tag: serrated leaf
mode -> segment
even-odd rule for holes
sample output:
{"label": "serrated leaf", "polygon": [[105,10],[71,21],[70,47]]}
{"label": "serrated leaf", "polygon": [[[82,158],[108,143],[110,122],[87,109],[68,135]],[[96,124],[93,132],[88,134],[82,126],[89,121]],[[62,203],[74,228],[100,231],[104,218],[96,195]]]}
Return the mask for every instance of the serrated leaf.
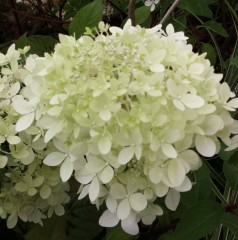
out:
{"label": "serrated leaf", "polygon": [[228,37],[229,36],[227,32],[223,27],[222,24],[217,22],[213,20],[211,20],[206,22],[201,26],[206,28],[208,28],[206,29],[212,30],[212,31],[217,33],[224,37]]}
{"label": "serrated leaf", "polygon": [[176,239],[191,240],[197,240],[201,238],[214,231],[221,223],[222,218],[224,213],[224,210],[221,205],[216,202],[210,201],[212,200],[208,200],[206,201],[202,201],[194,205],[185,212],[181,219],[181,220],[176,229],[175,232]]}
{"label": "serrated leaf", "polygon": [[98,24],[102,19],[102,14],[103,10],[102,1],[100,0],[96,0],[92,2],[81,8],[73,19],[69,27],[69,31],[70,35],[75,35],[76,38],[79,38],[85,31],[85,27],[93,28],[94,27],[98,25]]}
{"label": "serrated leaf", "polygon": [[91,204],[87,197],[83,199],[78,201],[74,203],[72,208],[70,208],[66,217],[67,225],[67,240],[88,240],[97,239],[96,237],[102,232],[104,228],[99,225],[99,219],[103,211],[103,209],[101,206],[99,211],[95,206]]}

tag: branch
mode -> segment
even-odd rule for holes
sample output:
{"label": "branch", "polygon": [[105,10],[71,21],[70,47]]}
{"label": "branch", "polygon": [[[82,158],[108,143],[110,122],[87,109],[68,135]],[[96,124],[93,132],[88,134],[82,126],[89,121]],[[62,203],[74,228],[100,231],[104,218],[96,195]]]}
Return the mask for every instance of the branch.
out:
{"label": "branch", "polygon": [[132,26],[135,26],[136,25],[135,14],[135,0],[131,0],[129,1],[128,12],[128,18],[130,18],[132,23]]}
{"label": "branch", "polygon": [[175,8],[177,4],[178,4],[180,0],[175,0],[174,2],[169,9],[162,19],[159,24],[163,24],[167,19]]}

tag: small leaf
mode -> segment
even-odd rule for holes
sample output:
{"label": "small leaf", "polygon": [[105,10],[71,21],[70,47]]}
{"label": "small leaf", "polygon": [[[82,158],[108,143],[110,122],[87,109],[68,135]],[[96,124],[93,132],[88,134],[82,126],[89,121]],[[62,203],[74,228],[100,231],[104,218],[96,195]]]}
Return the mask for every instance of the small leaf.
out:
{"label": "small leaf", "polygon": [[201,26],[204,27],[217,33],[224,37],[228,37],[229,36],[227,32],[223,27],[222,24],[217,22],[213,20],[209,20],[211,21],[206,22]]}
{"label": "small leaf", "polygon": [[202,51],[203,53],[207,53],[207,56],[206,57],[210,60],[211,64],[211,65],[215,65],[217,56],[217,54],[214,48],[211,44],[207,43],[202,43]]}
{"label": "small leaf", "polygon": [[141,6],[143,7],[136,8],[135,12],[135,16],[136,22],[138,25],[143,24],[150,16],[150,10],[148,7],[144,6]]}
{"label": "small leaf", "polygon": [[81,8],[73,19],[69,27],[69,31],[70,35],[75,35],[76,38],[78,38],[85,32],[85,28],[87,27],[92,28],[98,25],[98,24],[102,19],[102,14],[103,10],[102,1],[100,0],[96,0],[92,2]]}

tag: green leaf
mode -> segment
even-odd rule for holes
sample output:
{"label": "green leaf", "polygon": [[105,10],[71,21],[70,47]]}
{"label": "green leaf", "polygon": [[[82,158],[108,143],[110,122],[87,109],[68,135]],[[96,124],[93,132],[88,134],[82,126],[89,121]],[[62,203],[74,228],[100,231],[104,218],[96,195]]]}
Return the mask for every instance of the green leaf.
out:
{"label": "green leaf", "polygon": [[33,35],[28,37],[27,38],[25,34],[19,38],[16,43],[16,48],[24,48],[25,46],[29,46],[31,47],[28,53],[32,54],[43,55],[44,55],[45,52],[52,52],[54,49],[54,47],[57,42],[57,40],[53,38],[48,36],[38,35]]}
{"label": "green leaf", "polygon": [[230,59],[230,65],[232,66],[236,66],[234,67],[238,68],[238,56],[235,57]]}
{"label": "green leaf", "polygon": [[179,240],[183,239],[184,240],[197,240],[205,236],[215,230],[220,225],[222,217],[224,213],[224,210],[221,205],[217,203],[210,200],[207,200],[199,202],[192,207],[188,209],[182,217],[180,222],[177,227],[175,231],[175,239]]}
{"label": "green leaf", "polygon": [[202,43],[202,52],[205,53],[206,51],[207,55],[206,57],[210,60],[211,64],[211,65],[215,65],[216,62],[217,54],[215,50],[211,44],[207,43]]}
{"label": "green leaf", "polygon": [[43,240],[41,239],[48,240],[66,240],[66,225],[65,221],[63,217],[53,216],[52,218],[44,220],[43,223],[44,224],[43,227],[38,224],[35,224],[33,228],[26,234],[25,240]]}
{"label": "green leaf", "polygon": [[225,213],[222,219],[222,224],[226,227],[233,233],[236,238],[238,238],[238,216],[235,215],[228,212],[226,213]]}
{"label": "green leaf", "polygon": [[88,199],[89,198],[84,198],[84,199],[76,201],[73,205],[68,214],[66,218],[67,224],[67,240],[91,240],[95,238],[102,232],[104,228],[100,226],[99,226],[98,222],[101,215],[103,211],[101,209],[98,211],[94,204],[93,206]]}
{"label": "green leaf", "polygon": [[209,17],[207,18],[212,18],[213,15],[211,10],[209,9],[209,5],[215,0],[192,0],[194,1],[188,0],[181,0],[178,6],[181,9],[183,9],[193,14],[200,16]]}
{"label": "green leaf", "polygon": [[149,8],[145,6],[141,7],[140,7],[135,10],[135,15],[136,23],[139,24],[139,25],[144,23],[150,16],[150,8]]}
{"label": "green leaf", "polygon": [[172,231],[170,231],[164,234],[160,237],[159,238],[158,240],[174,240],[175,239],[174,232]]}
{"label": "green leaf", "polygon": [[181,204],[183,204],[187,206],[191,206],[199,202],[199,201],[208,199],[211,193],[210,173],[210,172],[208,167],[204,164],[203,164],[201,168],[193,173],[193,177],[192,181],[196,183],[192,186],[192,189],[188,192],[182,193],[181,196]]}
{"label": "green leaf", "polygon": [[76,38],[79,38],[85,32],[85,28],[87,27],[92,28],[98,25],[98,24],[102,19],[103,6],[101,0],[96,0],[92,2],[81,8],[73,19],[69,27],[69,31],[70,35],[75,35]]}
{"label": "green leaf", "polygon": [[228,37],[229,36],[227,32],[223,27],[222,24],[217,22],[213,20],[211,20],[206,22],[200,27],[204,27],[208,29],[212,30],[212,31],[217,33],[224,37]]}
{"label": "green leaf", "polygon": [[108,228],[106,232],[106,239],[104,240],[136,240],[138,237],[139,236],[135,236],[127,234],[120,226],[120,225],[117,226],[112,228]]}
{"label": "green leaf", "polygon": [[234,165],[229,164],[225,162],[224,161],[223,167],[223,171],[226,178],[232,189],[237,190],[238,190],[238,164]]}
{"label": "green leaf", "polygon": [[185,31],[186,25],[186,18],[184,14],[182,15],[180,15],[175,18],[173,18],[171,23],[173,24],[175,31]]}

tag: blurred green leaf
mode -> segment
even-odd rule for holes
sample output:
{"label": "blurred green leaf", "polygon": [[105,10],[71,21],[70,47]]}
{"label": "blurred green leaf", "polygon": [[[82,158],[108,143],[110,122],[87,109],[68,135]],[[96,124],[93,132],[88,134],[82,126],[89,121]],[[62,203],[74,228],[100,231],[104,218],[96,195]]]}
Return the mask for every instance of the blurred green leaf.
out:
{"label": "blurred green leaf", "polygon": [[181,0],[178,6],[181,9],[183,9],[196,15],[200,16],[209,17],[207,18],[212,18],[213,14],[209,7],[209,5],[215,0],[192,0],[194,1],[188,0]]}
{"label": "blurred green leaf", "polygon": [[235,165],[231,164],[233,165],[226,163],[228,162],[224,162],[223,169],[224,174],[226,178],[232,189],[237,190],[238,190],[238,164]]}
{"label": "blurred green leaf", "polygon": [[175,240],[174,232],[172,231],[170,231],[164,234],[160,237],[159,238],[158,240]]}
{"label": "blurred green leaf", "polygon": [[135,236],[127,234],[120,226],[120,225],[117,226],[112,228],[108,228],[106,234],[106,240],[136,240],[138,237],[139,236]]}
{"label": "blurred green leaf", "polygon": [[197,240],[205,236],[215,230],[220,225],[222,217],[224,213],[224,210],[221,205],[216,202],[209,200],[199,202],[192,207],[188,209],[182,217],[180,222],[177,227],[174,234],[176,240]]}
{"label": "blurred green leaf", "polygon": [[74,202],[73,206],[70,210],[66,217],[67,227],[67,240],[91,240],[95,238],[102,232],[104,228],[100,226],[98,222],[100,217],[102,213],[102,210],[98,211],[94,204],[93,206],[88,199],[89,198],[84,198],[84,199]]}
{"label": "blurred green leaf", "polygon": [[102,0],[96,0],[92,2],[81,8],[73,19],[69,27],[69,31],[70,35],[75,35],[76,38],[79,38],[85,31],[85,27],[93,28],[94,27],[98,25],[98,24],[102,19],[102,15],[103,9]]}
{"label": "blurred green leaf", "polygon": [[190,207],[194,205],[196,203],[202,200],[207,200],[211,193],[211,191],[210,172],[208,167],[206,166],[208,165],[203,164],[201,168],[199,170],[194,172],[193,175],[194,176],[192,181],[196,182],[195,183],[192,187],[193,188],[189,191],[181,194],[181,204],[183,204]]}
{"label": "blurred green leaf", "polygon": [[66,234],[65,229],[66,231],[66,225],[65,221],[63,217],[53,216],[52,218],[44,220],[43,223],[44,224],[43,227],[38,224],[35,224],[33,228],[26,234],[25,240],[43,240],[41,239],[48,240],[66,240]]}
{"label": "blurred green leaf", "polygon": [[228,37],[229,36],[227,32],[223,27],[222,24],[217,22],[213,20],[211,20],[206,22],[200,27],[204,27],[208,29],[212,30],[212,31],[217,33],[224,37]]}
{"label": "blurred green leaf", "polygon": [[145,6],[141,7],[140,7],[135,10],[135,15],[136,23],[140,25],[141,24],[145,22],[150,16],[150,8],[149,8]]}
{"label": "blurred green leaf", "polygon": [[230,65],[232,66],[236,66],[234,67],[238,68],[238,56],[235,57],[230,59]]}
{"label": "blurred green leaf", "polygon": [[207,55],[206,57],[210,60],[210,61],[212,65],[215,65],[216,61],[217,54],[215,50],[211,44],[207,43],[202,43],[202,52],[205,53],[206,51]]}
{"label": "blurred green leaf", "polygon": [[27,38],[25,34],[19,38],[16,43],[16,48],[23,48],[26,46],[30,46],[30,48],[29,53],[34,54],[40,55],[44,55],[45,52],[52,52],[54,49],[55,44],[57,43],[57,40],[51,37],[42,35],[33,35],[28,37]]}
{"label": "blurred green leaf", "polygon": [[222,224],[226,227],[233,233],[236,238],[238,238],[238,216],[235,215],[231,213],[227,212],[228,213],[225,213],[222,219]]}
{"label": "blurred green leaf", "polygon": [[186,25],[186,19],[185,15],[180,15],[172,19],[171,23],[173,24],[175,31],[185,31]]}

